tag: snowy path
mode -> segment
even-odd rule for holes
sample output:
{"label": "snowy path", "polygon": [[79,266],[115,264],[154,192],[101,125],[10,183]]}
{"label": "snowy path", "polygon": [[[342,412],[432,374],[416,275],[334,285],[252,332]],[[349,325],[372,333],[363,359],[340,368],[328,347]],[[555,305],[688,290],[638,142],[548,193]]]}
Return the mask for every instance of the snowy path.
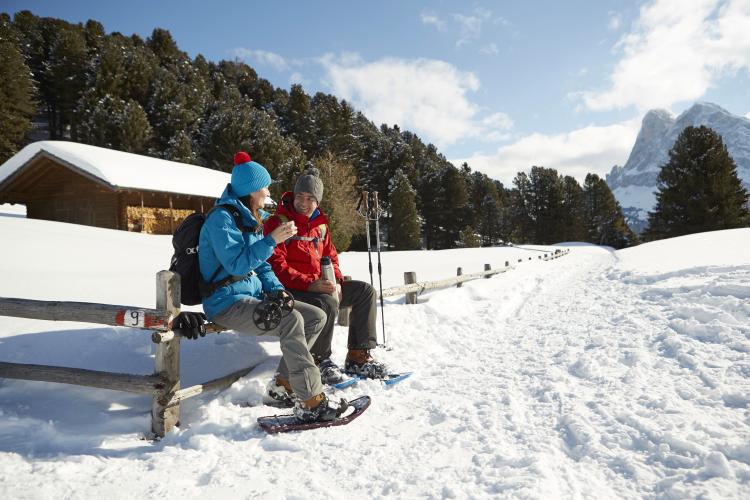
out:
{"label": "snowy path", "polygon": [[[670,276],[631,279],[616,270],[615,255],[602,249],[583,248],[552,264],[534,263],[519,272],[431,295],[419,306],[392,305],[387,312],[395,350],[385,354],[396,368],[416,367],[414,380],[386,391],[376,383],[362,384],[347,394],[370,393],[376,402],[361,421],[342,432],[262,438],[262,448],[275,451],[274,457],[258,457],[252,468],[266,479],[279,470],[302,470],[302,484],[277,482],[251,489],[253,494],[270,495],[282,484],[285,494],[346,495],[366,488],[370,496],[427,497],[505,496],[539,498],[572,497],[603,498],[657,496],[690,497],[707,491],[732,497],[749,491],[750,438],[746,406],[748,358],[747,304],[720,292],[746,293],[750,267],[736,269],[706,286],[686,286],[692,275],[678,274],[679,285],[670,289]],[[704,295],[703,305],[695,309],[695,294]]]}
{"label": "snowy path", "polygon": [[[498,315],[497,301],[481,300],[470,312],[475,330],[469,343],[455,346],[456,358],[473,360],[445,370],[445,393],[438,400],[431,390],[417,406],[433,403],[427,419],[430,425],[452,427],[455,450],[443,442],[443,453],[450,457],[452,480],[440,479],[463,492],[528,496],[640,497],[657,494],[680,497],[702,493],[706,482],[712,482],[708,491],[748,495],[750,436],[747,417],[749,352],[748,306],[750,267],[734,268],[719,278],[713,269],[631,280],[612,269],[614,256],[602,250],[579,250],[555,266],[512,280],[524,283],[496,283],[497,289],[480,295],[508,300],[507,286],[523,286],[521,307],[511,303]],[[445,436],[441,429],[423,435]],[[492,421],[483,429],[481,416]],[[746,486],[736,491],[736,479]],[[464,468],[455,467],[463,456]]]}

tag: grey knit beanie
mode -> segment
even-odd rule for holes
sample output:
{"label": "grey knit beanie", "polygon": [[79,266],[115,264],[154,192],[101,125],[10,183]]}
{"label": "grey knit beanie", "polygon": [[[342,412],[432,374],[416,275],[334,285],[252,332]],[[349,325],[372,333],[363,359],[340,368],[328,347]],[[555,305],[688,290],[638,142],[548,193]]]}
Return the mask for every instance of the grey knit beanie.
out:
{"label": "grey knit beanie", "polygon": [[297,179],[294,189],[295,194],[303,192],[309,193],[313,195],[319,204],[322,202],[324,188],[323,183],[319,176],[319,170],[313,167],[309,167]]}

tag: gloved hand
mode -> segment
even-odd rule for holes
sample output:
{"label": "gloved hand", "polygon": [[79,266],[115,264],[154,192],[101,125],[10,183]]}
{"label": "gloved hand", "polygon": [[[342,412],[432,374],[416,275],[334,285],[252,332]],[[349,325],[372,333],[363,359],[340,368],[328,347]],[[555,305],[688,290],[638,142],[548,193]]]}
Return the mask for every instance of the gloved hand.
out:
{"label": "gloved hand", "polygon": [[202,337],[206,336],[205,325],[207,319],[206,314],[199,312],[189,312],[185,311],[180,313],[172,322],[172,330],[177,334],[185,338],[192,339],[197,339],[199,335]]}
{"label": "gloved hand", "polygon": [[282,288],[282,289],[273,290],[266,293],[267,299],[274,301],[287,302],[294,297],[287,290]]}

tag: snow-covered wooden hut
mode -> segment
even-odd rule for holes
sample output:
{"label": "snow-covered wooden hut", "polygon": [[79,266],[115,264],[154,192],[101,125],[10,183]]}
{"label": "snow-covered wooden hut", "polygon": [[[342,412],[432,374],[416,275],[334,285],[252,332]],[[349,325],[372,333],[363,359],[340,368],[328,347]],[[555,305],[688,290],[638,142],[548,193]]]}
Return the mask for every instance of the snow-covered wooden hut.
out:
{"label": "snow-covered wooden hut", "polygon": [[66,141],[40,141],[28,145],[0,166],[0,203],[25,204],[28,218],[66,222],[115,229],[170,235],[183,218],[194,210],[208,210],[230,180],[230,174],[197,166]]}

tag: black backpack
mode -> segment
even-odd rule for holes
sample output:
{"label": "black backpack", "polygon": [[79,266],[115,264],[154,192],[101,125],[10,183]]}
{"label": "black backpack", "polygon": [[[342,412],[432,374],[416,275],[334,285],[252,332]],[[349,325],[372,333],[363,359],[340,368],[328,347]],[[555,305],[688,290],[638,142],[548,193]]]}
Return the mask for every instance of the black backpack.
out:
{"label": "black backpack", "polygon": [[[209,214],[215,209],[221,208],[227,210],[234,218],[238,228],[244,231],[239,211],[233,205],[217,205],[204,214],[200,212],[195,212],[187,217],[178,227],[173,235],[172,242],[174,250],[169,270],[178,273],[181,277],[181,303],[185,305],[196,305],[202,303],[202,297],[210,295],[209,290],[218,288],[211,285],[222,268],[220,265],[207,284],[201,279],[198,256],[200,232]],[[221,281],[218,286],[223,286],[223,281],[237,281],[233,276]]]}

